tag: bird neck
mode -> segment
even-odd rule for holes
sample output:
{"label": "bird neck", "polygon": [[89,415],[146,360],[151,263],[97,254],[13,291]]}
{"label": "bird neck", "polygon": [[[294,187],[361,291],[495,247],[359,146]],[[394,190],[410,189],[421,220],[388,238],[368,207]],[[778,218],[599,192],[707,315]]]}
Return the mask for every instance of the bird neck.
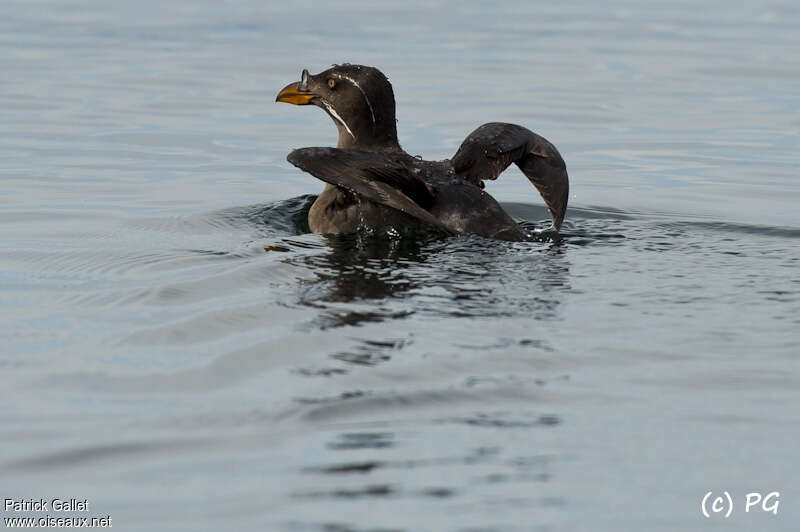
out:
{"label": "bird neck", "polygon": [[373,125],[371,120],[352,120],[345,124],[334,118],[339,134],[337,147],[341,149],[352,149],[368,151],[391,151],[400,149],[394,120],[391,124],[383,124],[379,122]]}

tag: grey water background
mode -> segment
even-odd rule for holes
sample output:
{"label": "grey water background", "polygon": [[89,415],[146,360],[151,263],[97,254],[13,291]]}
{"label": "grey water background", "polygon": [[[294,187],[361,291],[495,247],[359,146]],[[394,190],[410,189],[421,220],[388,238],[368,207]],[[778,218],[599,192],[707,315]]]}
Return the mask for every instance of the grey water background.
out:
{"label": "grey water background", "polygon": [[[65,516],[111,516],[115,530],[470,531],[565,530],[796,530],[800,516],[799,385],[800,325],[800,10],[794,2],[401,2],[133,2],[4,0],[0,13],[0,498],[88,498],[90,510]],[[273,103],[276,92],[306,69],[316,72],[343,61],[379,66],[394,83],[400,140],[408,152],[439,160],[452,155],[468,132],[486,121],[512,121],[538,132],[560,147],[573,185],[562,239],[508,244],[467,237],[433,240],[367,235],[330,237],[308,234],[302,217],[322,184],[284,161],[291,148],[336,144],[335,127],[321,110]],[[547,215],[535,190],[514,167],[487,187],[515,216],[536,228],[546,227]],[[708,490],[734,496],[733,516],[702,518],[699,501]],[[743,510],[745,493],[780,491],[779,514]]]}

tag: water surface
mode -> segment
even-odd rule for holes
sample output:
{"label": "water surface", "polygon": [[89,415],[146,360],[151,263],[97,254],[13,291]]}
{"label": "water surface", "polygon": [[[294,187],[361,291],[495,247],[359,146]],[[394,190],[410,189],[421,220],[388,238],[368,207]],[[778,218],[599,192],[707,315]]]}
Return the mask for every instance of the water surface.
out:
{"label": "water surface", "polygon": [[[478,531],[555,530],[794,530],[798,521],[800,298],[800,105],[800,10],[791,2],[631,3],[405,3],[389,7],[359,1],[305,6],[256,2],[5,2],[0,10],[0,339],[0,497],[89,499],[91,515],[110,515],[121,530]],[[321,110],[273,104],[275,93],[307,68],[318,72],[341,60],[378,66],[391,78],[397,96],[400,140],[408,152],[435,159],[451,156],[468,132],[486,121],[517,121],[555,142],[567,162],[572,182],[570,206],[561,236],[522,243],[391,234],[309,235],[304,215],[322,183],[290,166],[284,156],[295,147],[335,144],[335,128]],[[532,230],[546,228],[548,216],[534,189],[515,168],[487,189]],[[737,505],[730,519],[701,517],[699,500],[709,490],[731,492]],[[781,491],[779,514],[744,513],[743,496],[752,491]]]}

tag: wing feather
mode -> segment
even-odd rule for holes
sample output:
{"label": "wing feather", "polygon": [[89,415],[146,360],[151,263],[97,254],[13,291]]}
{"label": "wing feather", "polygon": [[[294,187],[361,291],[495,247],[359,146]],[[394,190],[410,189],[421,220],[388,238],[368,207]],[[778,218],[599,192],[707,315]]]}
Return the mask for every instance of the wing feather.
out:
{"label": "wing feather", "polygon": [[495,180],[512,163],[516,163],[521,170],[541,194],[551,214],[554,227],[558,230],[562,224],[566,211],[569,189],[569,181],[565,163],[555,146],[544,138],[519,125],[506,123],[488,123],[479,127],[466,138],[452,160],[455,172],[478,186],[482,180]]}
{"label": "wing feather", "polygon": [[293,150],[286,159],[297,167],[328,183],[340,187],[371,201],[397,210],[414,217],[425,223],[448,233],[453,231],[426,210],[433,204],[434,198],[426,183],[406,168],[383,154],[333,148],[312,147]]}

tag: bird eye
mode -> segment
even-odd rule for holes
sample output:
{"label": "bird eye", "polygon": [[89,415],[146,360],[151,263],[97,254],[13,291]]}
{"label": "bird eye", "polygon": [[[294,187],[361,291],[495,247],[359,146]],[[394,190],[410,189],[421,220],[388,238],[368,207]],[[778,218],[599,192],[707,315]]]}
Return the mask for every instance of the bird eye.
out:
{"label": "bird eye", "polygon": [[331,89],[333,89],[334,88],[336,84],[334,79],[328,79],[327,82],[328,87]]}

